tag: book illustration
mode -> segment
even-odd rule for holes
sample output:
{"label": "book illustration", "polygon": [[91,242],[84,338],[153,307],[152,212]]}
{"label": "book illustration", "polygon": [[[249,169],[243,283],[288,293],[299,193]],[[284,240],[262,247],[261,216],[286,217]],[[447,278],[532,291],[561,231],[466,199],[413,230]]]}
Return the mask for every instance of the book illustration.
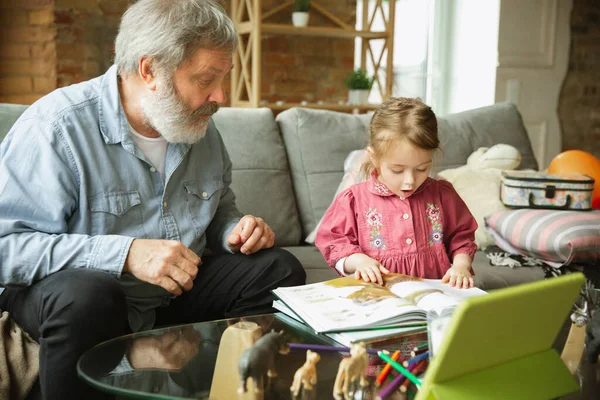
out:
{"label": "book illustration", "polygon": [[393,274],[384,275],[383,278],[384,282],[384,286],[389,288],[393,286],[398,283],[404,282],[419,281],[423,281],[423,279],[422,278],[401,274],[391,273]]}
{"label": "book illustration", "polygon": [[416,291],[404,296],[404,298],[412,303],[417,304],[426,296],[433,293],[442,293],[443,295],[443,291],[438,289],[426,289],[424,290]]}

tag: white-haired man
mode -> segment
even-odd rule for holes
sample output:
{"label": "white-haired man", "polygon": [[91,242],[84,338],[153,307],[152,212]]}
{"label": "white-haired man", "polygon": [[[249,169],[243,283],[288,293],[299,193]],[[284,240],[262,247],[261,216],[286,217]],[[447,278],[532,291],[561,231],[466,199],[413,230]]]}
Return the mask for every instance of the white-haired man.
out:
{"label": "white-haired man", "polygon": [[[97,343],[125,333],[164,325],[270,312],[272,299],[269,290],[279,286],[304,284],[306,274],[297,259],[283,250],[273,249],[274,233],[261,218],[238,212],[231,188],[231,161],[211,117],[225,100],[222,82],[232,67],[232,56],[238,42],[235,27],[216,0],[138,0],[123,15],[115,47],[115,64],[101,77],[54,91],[29,107],[11,129],[0,148],[0,285],[6,289],[0,295],[0,309],[6,310],[40,345],[40,391],[44,399],[88,398],[102,395],[90,390],[76,375],[76,364],[81,354]],[[200,258],[207,246],[216,254]]]}

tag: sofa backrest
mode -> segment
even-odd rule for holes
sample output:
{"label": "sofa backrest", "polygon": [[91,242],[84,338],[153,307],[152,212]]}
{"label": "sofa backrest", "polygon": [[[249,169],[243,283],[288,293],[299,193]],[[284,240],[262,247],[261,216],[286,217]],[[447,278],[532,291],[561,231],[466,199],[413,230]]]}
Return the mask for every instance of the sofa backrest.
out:
{"label": "sofa backrest", "polygon": [[[282,134],[289,159],[294,189],[296,196],[304,237],[312,231],[332,201],[335,191],[343,176],[343,164],[346,157],[351,151],[365,147],[368,139],[367,132],[370,117],[366,115],[355,115],[329,111],[294,108],[280,113],[276,118]],[[520,150],[522,157],[520,168],[537,169],[537,163],[534,157],[530,142],[520,114],[514,105],[509,103],[500,103],[494,105],[451,115],[440,118],[438,122],[442,152],[435,167],[434,172],[466,164],[468,156],[479,147],[487,147],[500,143],[510,144]]]}
{"label": "sofa backrest", "polygon": [[[344,160],[351,151],[365,147],[370,115],[355,115],[330,111],[295,108],[284,111],[274,118],[271,110],[264,108],[252,109],[223,107],[213,118],[217,127],[220,131],[233,163],[233,180],[232,185],[238,206],[243,213],[260,216],[266,220],[276,233],[276,244],[280,246],[297,245],[312,231],[332,201],[335,191],[342,178]],[[520,150],[522,157],[520,168],[538,169],[526,130],[516,107],[508,102],[494,105],[439,118],[439,131],[443,153],[435,171],[464,165],[469,155],[479,147],[487,147],[500,143],[510,144]],[[22,105],[0,104],[0,140],[4,138],[10,127],[27,107]]]}
{"label": "sofa backrest", "polygon": [[232,189],[236,195],[236,203],[242,213],[259,216],[265,220],[275,233],[276,245],[281,246],[297,245],[301,242],[302,234],[286,151],[280,132],[271,110],[267,108],[250,109],[223,107],[212,117],[220,132],[233,164]]}
{"label": "sofa backrest", "polygon": [[27,108],[28,106],[24,105],[12,104],[0,104],[0,142],[2,141],[14,123],[19,117]]}

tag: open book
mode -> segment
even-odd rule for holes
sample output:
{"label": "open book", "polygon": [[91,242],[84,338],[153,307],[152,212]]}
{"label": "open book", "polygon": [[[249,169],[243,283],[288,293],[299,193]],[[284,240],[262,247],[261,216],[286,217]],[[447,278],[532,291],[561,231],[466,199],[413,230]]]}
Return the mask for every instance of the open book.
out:
{"label": "open book", "polygon": [[400,274],[389,274],[384,277],[384,286],[366,282],[350,277],[345,277],[307,285],[277,288],[272,292],[281,302],[275,301],[273,307],[287,313],[292,312],[318,333],[336,332],[425,324],[427,311],[439,311],[456,305],[465,298],[486,294],[483,290],[477,288],[463,289],[454,288],[438,280],[423,279]]}

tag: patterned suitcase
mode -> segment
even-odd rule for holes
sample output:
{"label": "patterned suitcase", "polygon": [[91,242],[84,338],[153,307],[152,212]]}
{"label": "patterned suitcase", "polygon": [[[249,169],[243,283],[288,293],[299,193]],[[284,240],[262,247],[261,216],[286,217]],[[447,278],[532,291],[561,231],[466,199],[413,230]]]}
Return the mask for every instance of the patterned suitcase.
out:
{"label": "patterned suitcase", "polygon": [[592,194],[594,187],[594,179],[585,175],[570,175],[560,176],[532,171],[503,171],[500,192],[500,198],[505,206],[519,208],[538,208],[572,210],[592,210]]}

